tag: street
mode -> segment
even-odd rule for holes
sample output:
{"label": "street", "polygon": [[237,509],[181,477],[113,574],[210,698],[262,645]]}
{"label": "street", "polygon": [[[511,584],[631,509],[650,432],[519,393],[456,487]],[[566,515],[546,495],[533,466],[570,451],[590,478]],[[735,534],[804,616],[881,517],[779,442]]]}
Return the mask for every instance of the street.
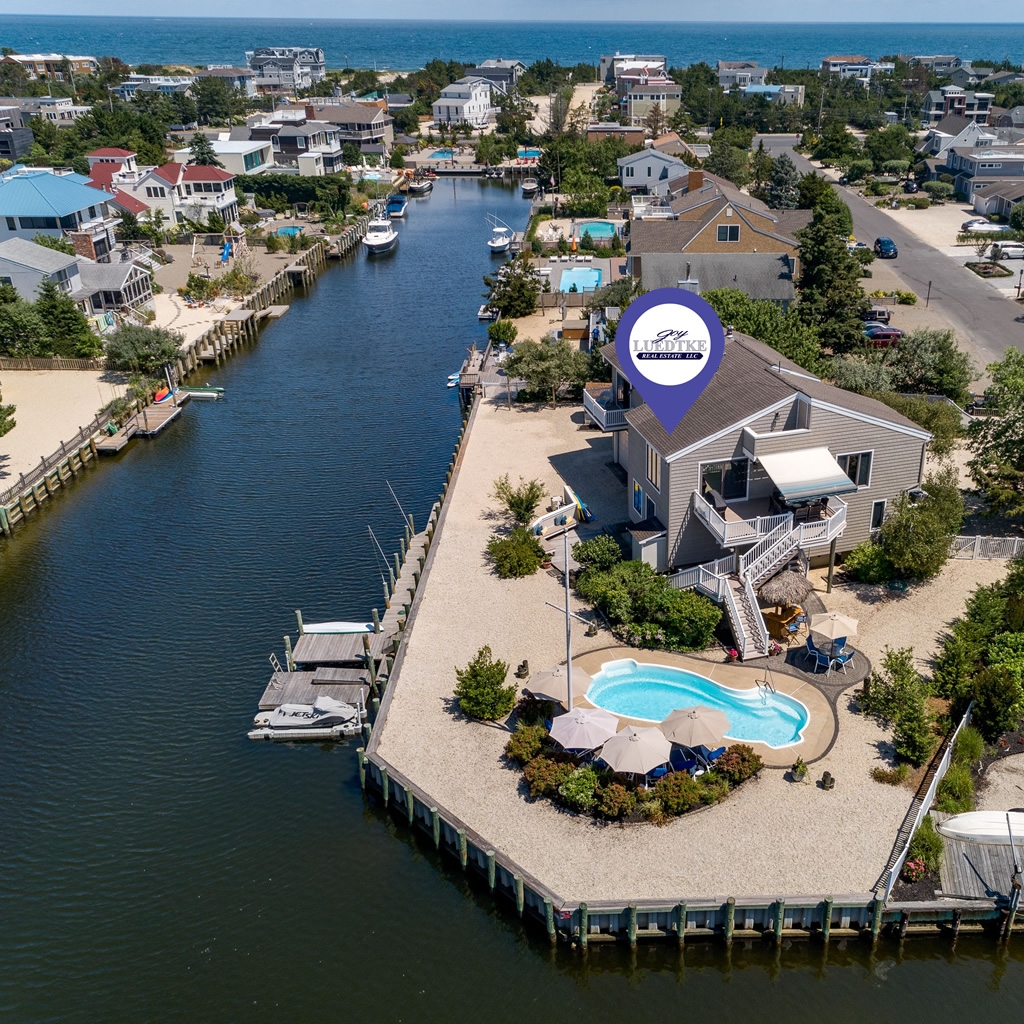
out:
{"label": "street", "polygon": [[[956,328],[961,344],[973,357],[981,371],[988,363],[1001,359],[1006,348],[1012,346],[1024,348],[1024,323],[1018,323],[1013,319],[1024,312],[1024,308],[999,295],[983,281],[954,263],[947,255],[926,244],[869,202],[846,188],[834,186],[852,211],[855,235],[870,246],[878,236],[888,236],[898,245],[899,256],[889,264],[923,305],[930,288],[929,308],[936,308]],[[762,139],[767,150],[774,156],[787,151],[800,173],[817,170],[808,159],[792,150],[800,138],[796,135],[755,136],[754,147]]]}

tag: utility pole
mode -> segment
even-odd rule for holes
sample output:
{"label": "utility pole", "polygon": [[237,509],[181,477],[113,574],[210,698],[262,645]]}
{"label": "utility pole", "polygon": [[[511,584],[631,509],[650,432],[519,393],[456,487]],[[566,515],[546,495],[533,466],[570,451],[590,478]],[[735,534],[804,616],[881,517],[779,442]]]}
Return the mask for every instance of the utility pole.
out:
{"label": "utility pole", "polygon": [[817,131],[820,135],[823,110],[823,106],[825,90],[825,83],[823,82],[820,95],[819,110],[817,125]]}

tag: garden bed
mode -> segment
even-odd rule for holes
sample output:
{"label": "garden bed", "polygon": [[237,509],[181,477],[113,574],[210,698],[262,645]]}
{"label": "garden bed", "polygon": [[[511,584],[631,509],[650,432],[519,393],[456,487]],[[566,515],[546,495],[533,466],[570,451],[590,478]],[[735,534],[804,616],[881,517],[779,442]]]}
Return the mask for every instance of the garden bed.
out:
{"label": "garden bed", "polygon": [[997,262],[987,261],[982,262],[968,262],[964,265],[979,277],[986,278],[990,278],[1013,277],[1013,271],[1006,268]]}

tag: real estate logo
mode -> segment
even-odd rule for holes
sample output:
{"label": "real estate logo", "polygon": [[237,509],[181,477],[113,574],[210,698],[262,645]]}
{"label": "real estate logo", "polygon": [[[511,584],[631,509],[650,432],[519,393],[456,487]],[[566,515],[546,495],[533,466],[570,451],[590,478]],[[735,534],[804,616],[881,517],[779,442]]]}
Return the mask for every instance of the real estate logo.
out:
{"label": "real estate logo", "polygon": [[616,333],[616,354],[631,383],[645,400],[667,431],[671,433],[703,391],[717,370],[724,350],[724,331],[721,323],[710,305],[693,293],[679,289],[661,288],[646,294],[629,305],[618,322]]}

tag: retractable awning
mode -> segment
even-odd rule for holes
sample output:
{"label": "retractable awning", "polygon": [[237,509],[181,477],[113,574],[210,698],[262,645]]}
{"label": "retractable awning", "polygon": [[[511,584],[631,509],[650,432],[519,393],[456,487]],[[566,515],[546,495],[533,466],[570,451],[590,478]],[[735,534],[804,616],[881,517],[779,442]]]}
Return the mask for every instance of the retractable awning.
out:
{"label": "retractable awning", "polygon": [[821,447],[760,456],[759,460],[781,494],[786,501],[797,501],[857,491],[857,485],[850,480],[826,447]]}

